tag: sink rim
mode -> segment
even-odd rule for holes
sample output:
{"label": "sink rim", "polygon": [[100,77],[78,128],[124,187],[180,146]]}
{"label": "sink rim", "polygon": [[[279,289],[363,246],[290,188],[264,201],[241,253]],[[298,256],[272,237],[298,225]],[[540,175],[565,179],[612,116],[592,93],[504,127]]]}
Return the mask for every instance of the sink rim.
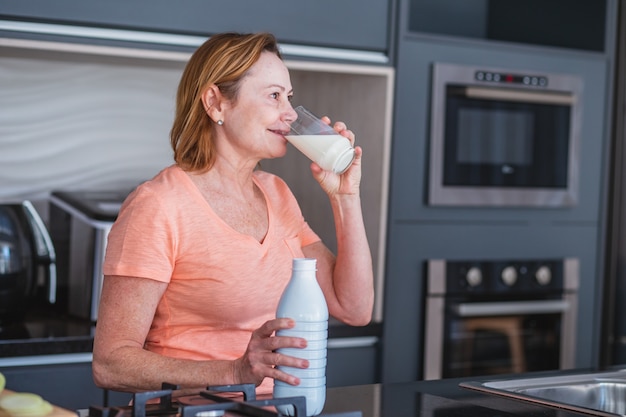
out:
{"label": "sink rim", "polygon": [[484,381],[467,381],[459,383],[460,387],[498,396],[536,404],[574,411],[597,416],[613,417],[626,415],[588,407],[563,402],[528,394],[518,391],[529,389],[559,387],[606,382],[626,384],[626,369],[614,371],[583,373],[575,373],[563,375],[512,378]]}

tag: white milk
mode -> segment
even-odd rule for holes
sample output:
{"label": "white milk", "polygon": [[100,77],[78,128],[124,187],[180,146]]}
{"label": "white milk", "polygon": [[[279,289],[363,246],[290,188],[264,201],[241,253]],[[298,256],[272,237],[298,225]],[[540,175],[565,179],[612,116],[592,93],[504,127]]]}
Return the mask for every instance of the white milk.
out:
{"label": "white milk", "polygon": [[310,159],[318,164],[322,169],[340,174],[344,172],[350,165],[354,157],[354,151],[349,140],[343,136],[338,134],[332,135],[288,135],[284,137],[296,148]]}

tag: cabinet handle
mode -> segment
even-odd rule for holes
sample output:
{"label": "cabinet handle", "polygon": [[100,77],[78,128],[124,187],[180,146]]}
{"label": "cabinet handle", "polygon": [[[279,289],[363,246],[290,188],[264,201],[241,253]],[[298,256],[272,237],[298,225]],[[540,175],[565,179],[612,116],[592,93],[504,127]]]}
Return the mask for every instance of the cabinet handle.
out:
{"label": "cabinet handle", "polygon": [[459,317],[494,316],[512,315],[535,314],[541,314],[564,313],[570,306],[570,302],[563,300],[548,300],[546,301],[535,301],[476,303],[461,303],[452,307],[452,309]]}
{"label": "cabinet handle", "polygon": [[378,341],[378,337],[374,336],[365,336],[361,337],[356,337],[334,338],[329,338],[327,344],[327,348],[331,349],[344,348],[350,348],[367,347],[374,346]]}
{"label": "cabinet handle", "polygon": [[469,98],[509,101],[546,104],[565,105],[572,105],[577,101],[572,94],[538,91],[525,91],[501,89],[478,87],[465,87],[463,90],[465,96]]}

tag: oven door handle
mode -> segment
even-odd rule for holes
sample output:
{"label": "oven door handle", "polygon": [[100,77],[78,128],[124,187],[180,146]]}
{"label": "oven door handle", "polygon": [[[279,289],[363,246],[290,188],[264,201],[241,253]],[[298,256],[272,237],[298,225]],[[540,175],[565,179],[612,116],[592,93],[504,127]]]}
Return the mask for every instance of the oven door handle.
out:
{"label": "oven door handle", "polygon": [[576,100],[574,95],[564,93],[537,91],[524,91],[470,86],[462,89],[466,97],[471,98],[495,100],[513,101],[518,102],[563,105],[573,105]]}
{"label": "oven door handle", "polygon": [[452,306],[452,310],[460,317],[475,317],[512,315],[531,314],[545,314],[562,313],[569,309],[570,303],[565,300],[542,300],[538,301],[521,301],[499,302],[462,303]]}

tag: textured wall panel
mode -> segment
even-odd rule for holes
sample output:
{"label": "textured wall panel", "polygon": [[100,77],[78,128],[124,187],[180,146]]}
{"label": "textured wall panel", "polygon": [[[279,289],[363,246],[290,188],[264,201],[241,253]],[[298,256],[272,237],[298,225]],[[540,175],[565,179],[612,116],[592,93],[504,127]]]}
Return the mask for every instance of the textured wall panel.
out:
{"label": "textured wall panel", "polygon": [[169,131],[172,122],[176,87],[184,64],[178,63],[38,51],[6,50],[0,50],[0,201],[28,198],[36,200],[44,199],[52,189],[106,189],[132,186],[151,177],[163,167],[173,162],[169,145]]}

